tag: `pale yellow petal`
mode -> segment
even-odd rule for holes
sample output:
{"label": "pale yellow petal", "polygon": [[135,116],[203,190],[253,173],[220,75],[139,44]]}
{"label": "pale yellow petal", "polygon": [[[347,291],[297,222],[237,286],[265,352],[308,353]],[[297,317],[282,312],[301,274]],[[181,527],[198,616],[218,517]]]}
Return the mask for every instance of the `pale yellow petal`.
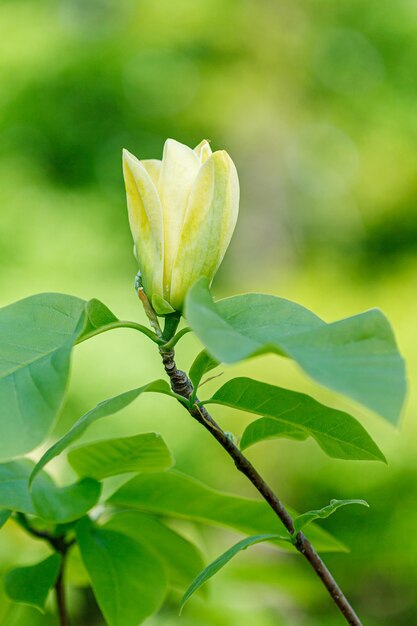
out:
{"label": "pale yellow petal", "polygon": [[162,161],[157,159],[150,159],[146,160],[142,160],[140,161],[150,176],[153,182],[157,189],[159,184],[159,178],[161,170],[162,165]]}
{"label": "pale yellow petal", "polygon": [[177,310],[182,310],[185,295],[189,288],[195,281],[204,276],[212,280],[223,258],[231,239],[237,221],[239,202],[239,184],[236,169],[228,154],[224,151],[217,151],[208,158],[200,170],[191,193],[181,234],[179,249],[174,264],[172,275],[170,304]]}
{"label": "pale yellow petal", "polygon": [[145,292],[150,299],[155,294],[162,296],[163,282],[163,224],[162,209],[157,190],[150,176],[145,168],[137,158],[126,150],[123,150],[123,168],[126,190],[129,221]]}
{"label": "pale yellow petal", "polygon": [[177,253],[186,207],[192,186],[200,166],[199,158],[192,149],[172,139],[168,139],[165,144],[159,181],[159,194],[162,206],[164,227],[164,298],[170,302],[170,286],[173,262]]}
{"label": "pale yellow petal", "polygon": [[212,153],[212,151],[209,142],[206,140],[204,140],[194,148],[194,152],[196,153],[199,158],[201,164],[202,163],[203,164]]}

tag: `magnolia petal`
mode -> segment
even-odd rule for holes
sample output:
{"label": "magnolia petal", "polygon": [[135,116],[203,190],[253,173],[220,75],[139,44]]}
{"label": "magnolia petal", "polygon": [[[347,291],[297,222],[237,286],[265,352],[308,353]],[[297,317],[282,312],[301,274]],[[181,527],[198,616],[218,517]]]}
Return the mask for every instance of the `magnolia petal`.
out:
{"label": "magnolia petal", "polygon": [[172,273],[170,302],[174,309],[181,311],[187,291],[195,281],[204,276],[212,280],[223,258],[231,239],[237,221],[239,202],[239,183],[236,168],[226,151],[217,151],[208,158],[200,170],[189,198],[178,250]]}
{"label": "magnolia petal", "polygon": [[194,148],[194,152],[196,153],[200,160],[201,164],[203,164],[212,153],[212,151],[209,143],[207,140],[203,140]]}
{"label": "magnolia petal", "polygon": [[166,300],[170,301],[170,286],[173,263],[177,253],[187,203],[193,183],[200,167],[200,161],[197,155],[190,147],[169,138],[165,143],[159,182],[159,194],[161,201],[163,213],[164,233],[164,290],[163,295]]}
{"label": "magnolia petal", "polygon": [[125,182],[130,226],[135,245],[135,253],[138,260],[145,291],[150,298],[154,294],[162,295],[163,277],[163,222],[162,209],[157,190],[147,170],[136,157],[123,149],[123,170]]}
{"label": "magnolia petal", "polygon": [[146,160],[142,160],[140,161],[143,166],[146,170],[151,178],[156,188],[158,189],[159,179],[162,165],[162,161],[157,159],[150,159]]}

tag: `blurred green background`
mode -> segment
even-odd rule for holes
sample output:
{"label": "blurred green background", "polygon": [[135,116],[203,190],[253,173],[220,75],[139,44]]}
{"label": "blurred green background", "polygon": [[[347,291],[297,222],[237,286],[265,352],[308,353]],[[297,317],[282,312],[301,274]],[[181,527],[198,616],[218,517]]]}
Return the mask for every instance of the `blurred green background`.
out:
{"label": "blurred green background", "polygon": [[[121,169],[121,150],[124,146],[141,158],[159,158],[166,136],[193,145],[208,137],[214,149],[226,148],[236,163],[241,181],[241,213],[234,239],[214,285],[216,296],[248,291],[263,291],[296,300],[330,321],[379,305],[392,320],[413,381],[417,373],[416,280],[417,262],[417,119],[416,115],[417,5],[411,0],[174,0],[0,0],[0,300],[2,305],[38,291],[59,291],[103,299],[120,317],[144,320],[132,287],[136,270],[127,218]],[[417,625],[417,459],[416,398],[412,388],[400,432],[308,380],[290,362],[265,356],[225,371],[222,380],[240,373],[309,393],[331,405],[355,412],[387,454],[388,465],[330,460],[311,442],[274,441],[260,444],[248,453],[284,500],[301,511],[322,506],[332,498],[366,498],[372,508],[348,507],[322,524],[352,548],[350,553],[325,557],[367,626]],[[179,619],[175,597],[170,600],[161,615],[148,621],[149,626],[335,626],[342,621],[308,566],[298,558],[261,546],[241,555],[214,579],[208,602],[194,597]],[[77,348],[68,402],[52,437],[64,431],[79,415],[101,399],[161,376],[161,365],[152,345],[127,329],[99,337]],[[158,429],[174,450],[178,467],[216,487],[251,496],[255,495],[208,436],[168,399],[142,398],[123,414],[91,428],[86,439]],[[0,535],[0,567],[33,562],[44,549],[9,523]],[[40,617],[35,611],[11,607],[0,592],[0,623],[5,626],[54,625],[53,613]],[[72,624],[102,626],[90,593],[72,591]],[[189,528],[211,559],[237,539],[231,532]],[[218,407],[214,412],[224,428],[240,435],[248,417]],[[188,366],[199,346],[189,335],[178,348],[179,365]],[[66,477],[65,460],[58,459],[54,470]]]}

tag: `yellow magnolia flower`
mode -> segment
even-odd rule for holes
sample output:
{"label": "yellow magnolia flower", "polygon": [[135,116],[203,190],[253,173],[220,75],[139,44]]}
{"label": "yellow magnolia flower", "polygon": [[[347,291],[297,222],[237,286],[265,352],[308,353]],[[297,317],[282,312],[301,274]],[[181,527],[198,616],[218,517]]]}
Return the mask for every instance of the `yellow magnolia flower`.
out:
{"label": "yellow magnolia flower", "polygon": [[162,160],[139,160],[127,150],[123,150],[123,168],[127,197],[129,221],[135,245],[135,255],[139,264],[144,290],[156,312],[160,315],[182,310],[186,293],[193,283],[202,276],[211,281],[220,265],[231,239],[237,221],[239,201],[239,184],[236,168],[226,151],[212,152],[209,143],[204,140],[194,149],[169,138],[164,147]]}

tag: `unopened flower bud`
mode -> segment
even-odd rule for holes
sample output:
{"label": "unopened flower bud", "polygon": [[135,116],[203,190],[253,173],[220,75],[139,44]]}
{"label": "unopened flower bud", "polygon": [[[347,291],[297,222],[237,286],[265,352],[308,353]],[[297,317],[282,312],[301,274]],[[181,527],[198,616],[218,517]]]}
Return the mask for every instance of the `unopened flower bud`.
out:
{"label": "unopened flower bud", "polygon": [[205,277],[211,282],[220,265],[231,239],[238,215],[239,197],[239,184],[236,169],[229,155],[224,151],[212,152],[208,141],[202,141],[194,150],[169,138],[165,143],[162,160],[139,160],[127,151],[123,150],[123,168],[126,188],[129,220],[134,242],[135,255],[138,261],[144,290],[157,314],[162,315],[182,310],[187,291],[200,277]]}

